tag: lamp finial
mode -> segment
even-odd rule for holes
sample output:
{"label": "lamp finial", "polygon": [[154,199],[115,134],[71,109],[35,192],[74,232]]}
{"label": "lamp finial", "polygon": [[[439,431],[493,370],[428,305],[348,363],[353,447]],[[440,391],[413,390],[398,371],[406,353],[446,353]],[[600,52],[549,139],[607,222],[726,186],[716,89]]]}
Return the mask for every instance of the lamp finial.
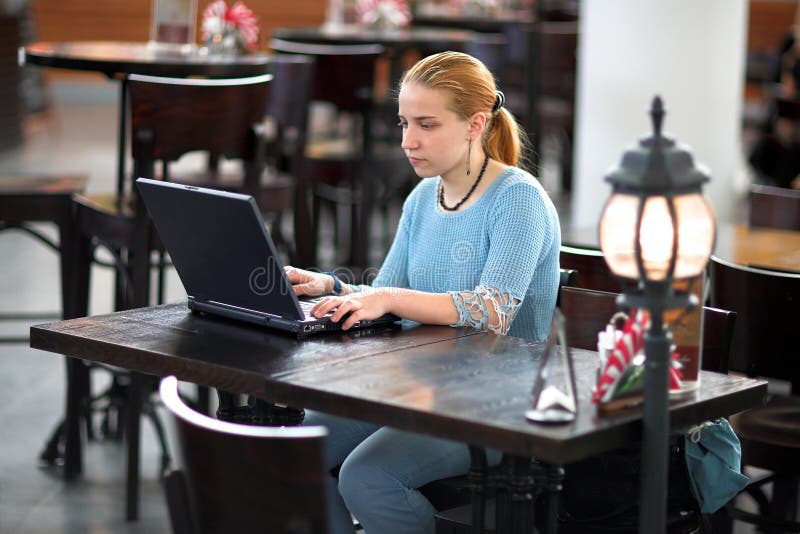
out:
{"label": "lamp finial", "polygon": [[653,99],[650,112],[653,123],[654,132],[657,137],[661,137],[661,131],[662,127],[663,119],[665,115],[665,111],[661,97],[657,95]]}

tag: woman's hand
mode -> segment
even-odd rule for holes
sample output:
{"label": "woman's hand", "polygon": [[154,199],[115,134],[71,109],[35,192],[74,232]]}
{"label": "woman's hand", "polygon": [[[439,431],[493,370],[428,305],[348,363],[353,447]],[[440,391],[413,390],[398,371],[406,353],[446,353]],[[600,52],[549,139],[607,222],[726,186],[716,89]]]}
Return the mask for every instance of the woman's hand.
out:
{"label": "woman's hand", "polygon": [[296,295],[301,296],[316,296],[331,294],[334,285],[333,278],[329,275],[286,266],[284,269],[287,276],[292,285]]}
{"label": "woman's hand", "polygon": [[345,296],[333,296],[324,298],[311,309],[311,313],[315,318],[320,318],[332,311],[331,321],[338,322],[345,318],[341,326],[344,331],[355,325],[357,321],[376,319],[388,312],[386,294],[381,290],[364,293],[355,293]]}

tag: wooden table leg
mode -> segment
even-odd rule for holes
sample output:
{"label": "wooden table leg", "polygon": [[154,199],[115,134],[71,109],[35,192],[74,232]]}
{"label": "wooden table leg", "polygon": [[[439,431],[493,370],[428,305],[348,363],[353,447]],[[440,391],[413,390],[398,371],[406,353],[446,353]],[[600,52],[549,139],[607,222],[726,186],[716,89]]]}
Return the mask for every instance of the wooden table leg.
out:
{"label": "wooden table leg", "polygon": [[65,446],[64,453],[64,480],[72,480],[82,473],[82,441],[80,427],[84,402],[88,399],[88,369],[79,358],[65,357],[66,362],[67,385],[66,390],[66,409],[64,429]]}
{"label": "wooden table leg", "polygon": [[144,377],[139,373],[131,372],[130,376],[131,380],[129,388],[126,410],[126,428],[128,452],[126,488],[126,520],[131,521],[138,521],[140,484],[140,418],[142,406],[143,383]]}

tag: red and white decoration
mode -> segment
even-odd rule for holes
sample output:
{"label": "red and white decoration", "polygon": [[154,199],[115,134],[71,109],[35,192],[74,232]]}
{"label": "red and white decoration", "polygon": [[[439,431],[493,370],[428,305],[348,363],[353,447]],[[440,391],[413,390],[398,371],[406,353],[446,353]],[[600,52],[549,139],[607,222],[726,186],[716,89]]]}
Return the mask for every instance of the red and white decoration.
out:
{"label": "red and white decoration", "polygon": [[257,18],[251,9],[239,0],[229,8],[224,0],[216,0],[207,6],[203,13],[202,26],[202,40],[211,46],[219,41],[228,41],[227,45],[251,52],[257,48],[259,31]]}
{"label": "red and white decoration", "polygon": [[[620,337],[610,355],[593,394],[592,400],[594,403],[610,401],[614,398],[614,394],[625,369],[633,363],[635,356],[644,350],[644,335],[650,324],[650,317],[642,310],[632,310],[630,315],[624,326]],[[681,374],[679,370],[678,354],[673,352],[671,356],[672,361],[669,370],[669,390],[681,389]]]}
{"label": "red and white decoration", "polygon": [[357,16],[360,23],[369,26],[385,28],[397,28],[409,25],[411,21],[411,15],[407,1],[402,0],[358,0],[356,7]]}

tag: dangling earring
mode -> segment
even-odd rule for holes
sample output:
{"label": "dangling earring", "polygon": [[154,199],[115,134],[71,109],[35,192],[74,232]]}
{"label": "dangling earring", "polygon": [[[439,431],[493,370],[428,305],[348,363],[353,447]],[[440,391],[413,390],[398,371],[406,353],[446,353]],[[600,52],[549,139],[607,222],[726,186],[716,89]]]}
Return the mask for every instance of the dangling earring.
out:
{"label": "dangling earring", "polygon": [[469,140],[467,156],[466,171],[466,175],[469,176],[471,175],[470,161],[471,159],[471,149],[472,141],[471,139]]}

